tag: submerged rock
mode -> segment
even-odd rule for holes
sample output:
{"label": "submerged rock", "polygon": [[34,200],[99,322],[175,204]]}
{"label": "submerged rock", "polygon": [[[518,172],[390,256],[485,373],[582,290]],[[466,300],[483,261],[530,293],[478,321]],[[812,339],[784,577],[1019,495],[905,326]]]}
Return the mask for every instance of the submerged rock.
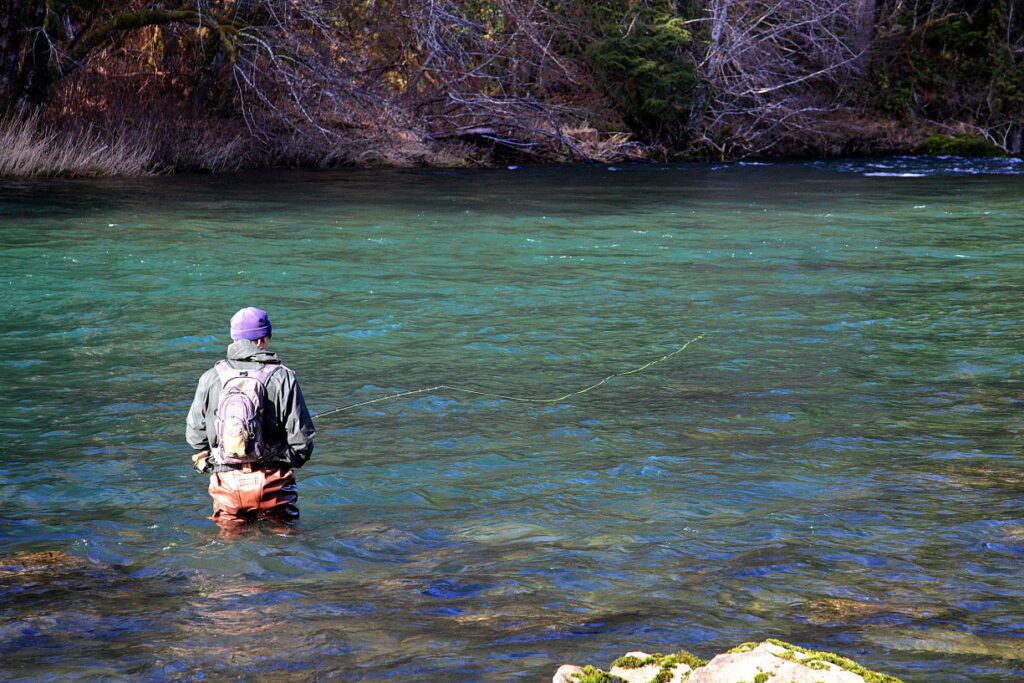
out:
{"label": "submerged rock", "polygon": [[28,551],[0,556],[0,575],[6,575],[23,574],[44,571],[51,568],[63,568],[84,565],[85,561],[75,556],[59,551]]}
{"label": "submerged rock", "polygon": [[45,589],[50,590],[62,587],[81,585],[114,583],[123,578],[108,567],[61,551],[30,551],[0,556],[0,594],[10,589],[19,593],[33,589]]}
{"label": "submerged rock", "polygon": [[811,650],[777,640],[771,639],[760,643],[745,643],[706,662],[685,651],[673,655],[649,654],[641,652],[631,652],[615,661],[608,672],[589,666],[562,665],[553,677],[553,683],[673,683],[765,683],[769,681],[784,683],[902,683],[898,678],[866,669],[853,661],[835,654]]}
{"label": "submerged rock", "polygon": [[813,601],[805,607],[807,622],[817,626],[840,624],[862,624],[874,619],[885,617],[898,617],[903,619],[916,620],[930,619],[948,613],[949,609],[931,605],[917,605],[909,603],[901,603],[891,600],[858,600],[842,598],[826,598]]}

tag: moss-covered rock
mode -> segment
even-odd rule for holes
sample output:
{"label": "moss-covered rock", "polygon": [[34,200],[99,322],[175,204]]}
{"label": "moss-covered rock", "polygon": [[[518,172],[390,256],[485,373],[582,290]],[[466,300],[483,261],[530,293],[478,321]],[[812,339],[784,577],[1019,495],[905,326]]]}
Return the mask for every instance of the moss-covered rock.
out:
{"label": "moss-covered rock", "polygon": [[774,679],[788,683],[902,683],[898,678],[865,668],[852,660],[833,653],[813,650],[774,639],[758,643],[745,643],[717,656],[707,662],[685,651],[670,655],[631,652],[613,662],[609,673],[590,665],[586,668],[563,666],[555,676],[554,683],[608,683],[622,681],[629,683],[717,683],[723,681],[750,683],[768,683]]}
{"label": "moss-covered rock", "polygon": [[622,679],[591,665],[583,667],[572,665],[562,665],[556,672],[551,683],[629,683]]}
{"label": "moss-covered rock", "polygon": [[921,154],[932,155],[948,155],[968,157],[1007,157],[1007,152],[997,145],[981,137],[965,134],[956,136],[937,134],[926,138],[916,151]]}
{"label": "moss-covered rock", "polygon": [[678,683],[686,679],[693,669],[705,665],[705,661],[684,650],[681,650],[675,654],[665,655],[658,653],[650,655],[642,652],[631,652],[612,663],[610,673],[630,683]]}

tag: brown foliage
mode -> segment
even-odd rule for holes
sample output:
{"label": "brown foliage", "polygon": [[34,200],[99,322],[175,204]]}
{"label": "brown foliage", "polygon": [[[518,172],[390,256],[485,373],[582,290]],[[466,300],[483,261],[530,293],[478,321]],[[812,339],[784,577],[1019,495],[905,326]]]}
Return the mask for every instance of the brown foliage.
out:
{"label": "brown foliage", "polygon": [[723,159],[768,154],[777,149],[790,154],[804,144],[821,145],[822,140],[835,135],[837,113],[847,105],[848,87],[860,73],[870,41],[870,20],[873,4],[864,0],[711,0],[707,3],[710,27],[707,52],[700,66],[705,86],[699,106],[698,143]]}
{"label": "brown foliage", "polygon": [[[175,2],[76,0],[1,0],[0,5],[0,108],[22,118],[34,110],[31,127],[6,123],[24,149],[40,149],[39,140],[50,139],[50,149],[80,149],[85,156],[120,135],[132,140],[132,153],[148,150],[147,169],[226,169],[264,165],[472,164],[524,159],[610,162],[648,156],[648,150],[632,141],[622,121],[632,121],[614,90],[635,94],[645,112],[674,108],[679,130],[669,143],[678,152],[723,158],[872,151],[876,140],[893,140],[899,149],[910,146],[908,129],[862,124],[881,117],[864,106],[862,94],[883,88],[869,82],[871,65],[958,11],[968,0],[933,0],[909,6],[896,0],[704,0],[700,2],[609,1],[591,4],[517,0],[185,0]],[[685,99],[666,100],[665,88],[642,88],[641,70],[685,63],[694,66]],[[1022,125],[1004,112],[998,129],[981,119],[936,123],[978,132],[1009,149],[1019,149]],[[658,32],[640,41],[644,16],[655,26],[685,26],[686,50],[657,51]],[[604,71],[623,83],[604,83],[586,52],[600,37],[630,48],[605,55],[616,67]],[[1022,48],[1016,2],[994,1],[1007,7],[1005,61],[1012,66]],[[1008,85],[986,96],[991,109],[1012,110],[1019,76],[991,82]]]}
{"label": "brown foliage", "polygon": [[[613,160],[638,154],[623,135],[601,133],[585,124],[588,112],[576,100],[583,74],[552,47],[569,29],[538,0],[495,0],[473,4],[451,0],[362,2],[354,0],[187,0],[172,11],[142,0],[123,3],[82,3],[83,11],[67,13],[60,30],[45,22],[34,28],[47,39],[49,61],[57,80],[48,87],[41,115],[50,127],[72,129],[68,122],[85,121],[94,130],[133,131],[150,136],[153,167],[218,169],[269,164],[398,164],[487,162],[492,156],[538,159]],[[18,95],[11,86],[7,93],[23,104],[31,99],[25,89]],[[23,53],[20,67],[32,66]]]}

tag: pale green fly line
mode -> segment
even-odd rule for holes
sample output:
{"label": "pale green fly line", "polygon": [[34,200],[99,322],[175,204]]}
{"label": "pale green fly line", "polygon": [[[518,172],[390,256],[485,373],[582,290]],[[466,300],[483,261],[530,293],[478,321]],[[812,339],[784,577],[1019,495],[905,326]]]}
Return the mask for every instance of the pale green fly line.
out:
{"label": "pale green fly line", "polygon": [[703,333],[686,342],[680,347],[658,358],[633,369],[609,375],[597,382],[583,388],[550,398],[539,398],[515,396],[453,385],[443,384],[392,394],[324,411],[312,416],[317,418],[336,413],[393,399],[441,390],[446,390],[479,396],[519,402],[545,404],[552,404],[561,402],[571,397],[587,393],[616,378],[641,372],[655,365],[668,360],[684,351],[690,345],[705,336]]}

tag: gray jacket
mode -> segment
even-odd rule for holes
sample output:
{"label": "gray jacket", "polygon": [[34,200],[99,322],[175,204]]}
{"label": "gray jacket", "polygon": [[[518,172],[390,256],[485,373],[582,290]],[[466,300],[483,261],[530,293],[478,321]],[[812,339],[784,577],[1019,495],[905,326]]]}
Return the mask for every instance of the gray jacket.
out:
{"label": "gray jacket", "polygon": [[[282,365],[271,376],[267,383],[267,398],[273,409],[266,412],[263,432],[272,454],[266,463],[271,467],[296,468],[302,466],[312,455],[315,430],[294,372]],[[218,445],[214,418],[222,385],[216,369],[212,367],[201,376],[187,419],[186,440],[197,452]],[[227,358],[232,367],[242,370],[259,368],[266,363],[281,364],[276,354],[259,348],[254,342],[242,339],[232,343],[227,350]],[[224,471],[234,468],[227,465],[214,465],[211,459],[208,471]]]}

